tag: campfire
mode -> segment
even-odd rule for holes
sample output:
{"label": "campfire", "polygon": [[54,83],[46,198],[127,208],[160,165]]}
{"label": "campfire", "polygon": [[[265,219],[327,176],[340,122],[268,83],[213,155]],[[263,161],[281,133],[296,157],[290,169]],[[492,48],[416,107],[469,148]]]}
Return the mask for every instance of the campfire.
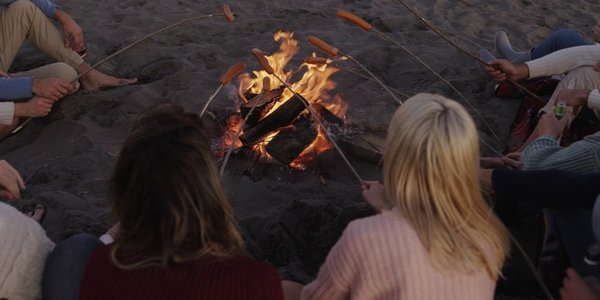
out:
{"label": "campfire", "polygon": [[[235,147],[243,147],[251,149],[267,160],[274,159],[280,163],[304,170],[305,163],[332,147],[322,129],[307,110],[302,101],[293,96],[289,90],[284,88],[276,78],[263,70],[239,75],[239,97],[242,103],[238,114],[229,117],[227,128],[223,139],[224,149],[228,148],[231,143],[235,143]],[[347,105],[339,95],[331,96],[331,92],[337,85],[329,78],[339,70],[327,64],[318,65],[303,63],[297,71],[286,69],[287,64],[299,51],[298,41],[294,39],[292,32],[277,32],[274,36],[275,41],[280,43],[279,51],[266,57],[273,69],[275,74],[291,85],[292,89],[302,96],[311,106],[326,127],[330,130],[343,127]],[[233,137],[242,124],[245,117],[247,120],[239,140],[234,141]],[[299,80],[293,80],[303,74]]]}

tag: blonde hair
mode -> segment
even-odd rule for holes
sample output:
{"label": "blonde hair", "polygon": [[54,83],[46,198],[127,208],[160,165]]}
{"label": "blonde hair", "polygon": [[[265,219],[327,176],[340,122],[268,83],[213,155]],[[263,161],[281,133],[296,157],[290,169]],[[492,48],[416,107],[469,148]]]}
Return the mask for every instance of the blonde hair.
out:
{"label": "blonde hair", "polygon": [[479,172],[479,150],[478,135],[474,122],[462,106],[456,102],[438,95],[426,94],[419,94],[407,100],[395,113],[389,128],[384,157],[384,181],[386,202],[391,206],[395,206],[411,225],[428,251],[434,267],[441,271],[458,271],[467,273],[484,268],[492,278],[497,279],[509,250],[508,232],[484,201],[480,189],[478,176]]}

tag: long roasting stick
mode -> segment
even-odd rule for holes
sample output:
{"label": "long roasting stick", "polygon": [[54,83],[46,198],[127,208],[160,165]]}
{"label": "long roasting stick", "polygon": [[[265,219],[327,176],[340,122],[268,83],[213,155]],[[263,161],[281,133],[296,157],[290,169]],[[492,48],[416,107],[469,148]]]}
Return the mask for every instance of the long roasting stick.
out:
{"label": "long roasting stick", "polygon": [[[110,55],[99,61],[82,72],[70,84],[74,84],[78,82],[80,78],[92,70],[96,68],[107,61],[126,51],[144,41],[156,35],[169,30],[176,27],[190,22],[202,19],[209,18],[217,16],[225,16],[228,21],[232,23],[235,19],[235,16],[232,12],[228,4],[223,4],[223,13],[217,14],[202,15],[185,19],[165,27],[147,35],[137,40],[114,53]],[[33,118],[27,118],[23,123],[13,130],[9,136],[17,133],[27,125]]]}
{"label": "long roasting stick", "polygon": [[[332,56],[335,56],[340,55],[348,57],[348,56],[343,54],[338,50],[340,49],[335,48],[323,41],[315,37],[311,36],[310,35],[309,40],[310,41],[312,45],[316,47],[322,51]],[[500,157],[502,157],[502,154],[486,142],[481,142],[485,145],[491,149],[494,153]],[[479,141],[482,141],[481,137]]]}
{"label": "long roasting stick", "polygon": [[380,85],[388,92],[397,103],[401,105],[403,103],[380,79],[367,68],[357,60],[351,56],[343,53],[337,48],[331,46],[320,39],[314,36],[309,36],[308,41],[314,46],[318,48],[325,53],[332,57],[335,57],[339,55],[343,57],[346,57],[351,60],[367,73]]}
{"label": "long roasting stick", "polygon": [[[463,48],[447,37],[433,26],[422,16],[409,6],[402,0],[399,0],[402,5],[412,13],[425,25],[443,39],[450,44],[462,52],[476,60],[487,67],[491,67],[488,63],[482,60],[482,59]],[[527,264],[536,280],[548,298],[549,299],[554,299],[551,293],[537,272],[531,260],[520,243],[512,233],[510,233],[511,239],[523,256]],[[545,101],[538,96],[521,85],[512,79],[507,80],[516,86],[530,96],[539,101],[545,104]]]}
{"label": "long roasting stick", "polygon": [[[308,64],[319,65],[333,65],[334,67],[349,73],[351,73],[364,79],[377,83],[379,83],[379,82],[371,77],[365,75],[357,72],[353,70],[345,68],[336,63],[332,63],[335,61],[333,60],[329,61],[328,59],[320,57],[309,57],[304,60],[304,62]],[[408,96],[400,91],[392,87],[387,86],[387,88],[405,98],[408,98]]]}
{"label": "long roasting stick", "polygon": [[223,87],[229,83],[233,77],[245,69],[245,64],[241,63],[238,63],[230,68],[223,76],[220,80],[220,84],[216,91],[213,93],[205,104],[202,110],[201,111],[200,116],[201,118],[204,114],[209,105],[217,95]]}
{"label": "long roasting stick", "polygon": [[78,75],[78,77],[72,83],[76,83],[80,78],[92,70],[96,68],[107,61],[124,52],[144,41],[158,34],[162,33],[171,29],[187,23],[202,19],[211,18],[217,16],[225,16],[228,21],[232,23],[235,19],[235,15],[232,13],[228,4],[223,4],[223,13],[197,16],[185,19],[165,27],[147,35],[137,40],[114,53],[101,60],[90,67]]}
{"label": "long roasting stick", "polygon": [[363,19],[347,11],[339,10],[336,14],[338,17],[348,21],[358,26],[365,31],[374,33],[385,40],[390,41],[401,49],[422,65],[454,91],[475,113],[484,124],[496,140],[500,143],[503,143],[493,128],[468,99],[451,83],[443,77],[415,54],[415,53],[410,50],[374,27]]}
{"label": "long roasting stick", "polygon": [[263,69],[268,73],[272,75],[286,87],[306,108],[324,132],[330,141],[354,175],[361,184],[365,181],[362,178],[350,162],[337,143],[325,126],[319,117],[319,116],[301,96],[293,90],[291,86],[283,80],[276,74],[266,58],[264,53],[257,49],[253,49],[252,53],[256,58]]}
{"label": "long roasting stick", "polygon": [[220,175],[224,175],[225,169],[228,162],[230,158],[230,156],[234,149],[235,141],[237,141],[241,135],[244,127],[247,122],[247,121],[252,114],[254,110],[257,106],[259,104],[255,103],[247,114],[232,140],[224,159],[222,166],[221,164]]}

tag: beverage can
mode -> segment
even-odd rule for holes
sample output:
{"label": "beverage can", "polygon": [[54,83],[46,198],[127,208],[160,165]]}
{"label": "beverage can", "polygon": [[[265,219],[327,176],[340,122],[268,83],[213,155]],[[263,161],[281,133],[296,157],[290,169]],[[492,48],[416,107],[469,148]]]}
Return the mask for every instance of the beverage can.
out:
{"label": "beverage can", "polygon": [[563,100],[559,101],[555,107],[554,110],[556,117],[560,119],[560,118],[564,117],[564,116],[566,112],[566,101],[561,101]]}

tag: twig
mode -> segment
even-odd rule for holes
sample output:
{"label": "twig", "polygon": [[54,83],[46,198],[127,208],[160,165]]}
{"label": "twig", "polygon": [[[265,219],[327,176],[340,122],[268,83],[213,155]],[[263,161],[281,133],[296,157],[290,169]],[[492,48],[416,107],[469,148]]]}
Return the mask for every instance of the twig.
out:
{"label": "twig", "polygon": [[364,181],[357,171],[350,162],[339,146],[335,140],[331,135],[323,123],[320,119],[317,113],[313,111],[309,104],[300,95],[295,92],[287,82],[283,81],[280,77],[273,73],[272,75],[277,79],[283,84],[285,85],[287,89],[291,91],[297,99],[303,103],[306,108],[313,117],[314,119],[324,132],[330,141],[342,158],[361,185]]}
{"label": "twig", "polygon": [[[373,78],[360,73],[355,71],[351,69],[345,68],[341,66],[338,64],[334,64],[335,67],[346,72],[351,73],[364,79],[377,83]],[[405,98],[409,98],[409,96],[407,95],[395,88],[391,87],[388,86],[389,89],[401,96]]]}
{"label": "twig", "polygon": [[426,68],[439,79],[443,82],[455,92],[471,109],[475,112],[478,117],[484,124],[490,132],[495,139],[502,145],[502,141],[496,133],[492,127],[483,116],[465,96],[451,83],[434,70],[426,63],[421,59],[413,52],[399,43],[393,39],[389,37],[382,32],[374,28],[372,31],[382,38],[391,42],[396,45],[418,62]]}
{"label": "twig", "polygon": [[232,139],[222,165],[221,164],[220,175],[224,175],[224,172],[227,164],[229,160],[230,156],[233,151],[235,143],[239,138],[247,121],[256,107],[257,107],[258,103],[255,103],[251,108],[250,110],[244,119],[241,125],[238,129],[233,139]]}
{"label": "twig", "polygon": [[96,68],[107,61],[124,52],[135,46],[140,43],[156,35],[169,30],[176,27],[187,23],[201,19],[209,18],[217,16],[225,16],[225,12],[220,14],[214,14],[204,15],[193,17],[186,19],[180,21],[165,27],[147,35],[137,40],[123,48],[101,60],[79,74],[75,80],[71,83],[76,83],[80,78],[92,70]]}

